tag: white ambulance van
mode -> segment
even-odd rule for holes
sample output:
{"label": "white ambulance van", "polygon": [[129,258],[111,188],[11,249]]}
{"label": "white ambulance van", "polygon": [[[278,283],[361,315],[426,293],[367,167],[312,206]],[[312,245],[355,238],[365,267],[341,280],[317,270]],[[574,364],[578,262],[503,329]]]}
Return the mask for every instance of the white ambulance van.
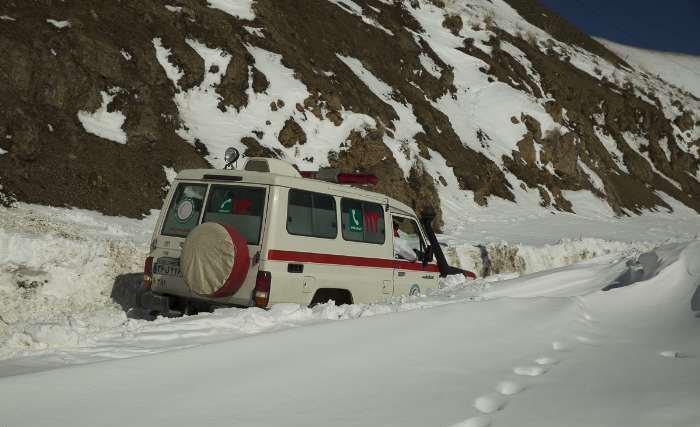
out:
{"label": "white ambulance van", "polygon": [[343,184],[376,184],[376,176],[340,173],[336,170],[323,170],[303,176],[288,163],[277,159],[249,158],[240,170],[184,170],[177,175],[166,198],[154,232],[144,271],[144,285],[147,289],[141,298],[141,305],[154,314],[173,315],[208,310],[223,306],[255,306],[264,308],[281,302],[311,305],[332,300],[338,305],[379,301],[395,295],[416,295],[437,287],[440,275],[463,272],[448,266],[430,225],[433,215],[429,213],[421,222],[410,207],[384,195]]}

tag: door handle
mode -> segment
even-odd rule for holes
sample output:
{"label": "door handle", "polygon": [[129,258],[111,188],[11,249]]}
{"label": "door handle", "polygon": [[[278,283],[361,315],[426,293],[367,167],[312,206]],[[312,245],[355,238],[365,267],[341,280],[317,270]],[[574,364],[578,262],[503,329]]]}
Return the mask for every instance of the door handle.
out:
{"label": "door handle", "polygon": [[397,273],[398,277],[403,277],[407,274],[403,271],[400,271]]}

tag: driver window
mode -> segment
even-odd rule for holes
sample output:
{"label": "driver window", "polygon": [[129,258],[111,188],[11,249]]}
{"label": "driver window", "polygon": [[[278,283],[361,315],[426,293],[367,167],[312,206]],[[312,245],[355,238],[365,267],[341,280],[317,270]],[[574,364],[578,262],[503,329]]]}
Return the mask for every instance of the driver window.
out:
{"label": "driver window", "polygon": [[392,216],[394,251],[394,257],[397,259],[402,259],[410,261],[416,261],[425,246],[423,242],[419,227],[416,221],[407,217],[397,216]]}

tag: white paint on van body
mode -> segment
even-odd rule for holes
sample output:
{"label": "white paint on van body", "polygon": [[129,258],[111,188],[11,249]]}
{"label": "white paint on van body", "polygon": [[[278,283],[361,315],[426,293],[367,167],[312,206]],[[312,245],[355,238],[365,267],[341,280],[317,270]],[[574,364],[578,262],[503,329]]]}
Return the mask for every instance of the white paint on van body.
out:
{"label": "white paint on van body", "polygon": [[[407,205],[381,194],[343,185],[289,175],[241,170],[224,170],[200,169],[182,171],[177,176],[166,198],[154,232],[150,253],[156,263],[159,259],[178,259],[185,238],[162,235],[163,224],[178,185],[184,183],[210,184],[260,187],[267,189],[267,201],[263,215],[263,222],[259,246],[248,245],[252,264],[243,286],[231,296],[222,298],[209,298],[192,294],[182,278],[170,275],[154,274],[153,291],[157,293],[206,300],[222,304],[251,306],[256,276],[259,270],[270,272],[272,277],[269,303],[296,303],[308,305],[318,289],[327,288],[345,289],[351,292],[354,303],[365,303],[383,300],[394,295],[409,294],[413,280],[423,293],[438,286],[439,273],[432,271],[417,271],[396,268],[347,265],[302,261],[296,262],[273,260],[268,256],[270,250],[299,252],[394,261],[393,237],[391,219],[393,213],[413,218],[419,223],[413,210]],[[287,231],[287,213],[289,189],[296,189],[330,195],[335,198],[338,229],[337,238],[331,239],[293,235]],[[341,214],[341,198],[347,198],[381,204],[384,208],[385,242],[381,244],[347,241],[342,237]],[[289,263],[303,265],[303,273],[288,272]],[[228,181],[225,177],[240,177],[241,181]],[[427,270],[436,270],[435,262],[427,265]],[[259,252],[259,264],[253,261]],[[421,261],[416,261],[414,266],[422,266]],[[210,186],[204,199],[209,197]],[[428,242],[422,230],[424,242]]]}

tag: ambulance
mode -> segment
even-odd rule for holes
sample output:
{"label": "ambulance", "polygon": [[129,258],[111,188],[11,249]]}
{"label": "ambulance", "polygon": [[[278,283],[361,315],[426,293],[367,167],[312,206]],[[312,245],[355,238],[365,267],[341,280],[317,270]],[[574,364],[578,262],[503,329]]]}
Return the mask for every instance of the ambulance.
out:
{"label": "ambulance", "polygon": [[295,303],[311,306],[333,300],[336,305],[382,301],[397,295],[419,295],[437,287],[439,278],[448,274],[470,274],[447,264],[431,226],[435,214],[428,208],[420,220],[410,207],[390,197],[363,188],[377,183],[374,175],[343,172],[328,168],[313,172],[300,172],[287,162],[269,158],[248,158],[240,169],[232,168],[239,155],[234,148],[226,152],[227,167],[223,170],[201,169],[180,171],[172,184],[156,224],[144,270],[144,290],[140,304],[152,314],[171,315],[189,314],[227,306],[266,308],[275,303]]}

